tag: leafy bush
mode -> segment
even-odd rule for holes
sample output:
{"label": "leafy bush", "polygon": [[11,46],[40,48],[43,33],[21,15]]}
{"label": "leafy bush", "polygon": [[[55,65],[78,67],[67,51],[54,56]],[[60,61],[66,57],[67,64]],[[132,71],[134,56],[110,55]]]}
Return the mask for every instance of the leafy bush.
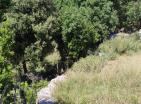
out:
{"label": "leafy bush", "polygon": [[141,6],[141,1],[132,1],[128,3],[126,8],[127,10],[126,14],[127,16],[127,21],[126,25],[130,28],[136,29],[140,29],[141,24],[140,19],[141,21],[141,9],[140,4]]}
{"label": "leafy bush", "polygon": [[87,0],[73,1],[75,0],[66,1],[54,0],[54,1],[59,9],[58,20],[60,26],[60,30],[62,37],[63,40],[65,44],[68,56],[71,58],[76,59],[82,56],[85,56],[89,48],[97,48],[96,43],[100,42],[106,38],[110,32],[114,30],[118,21],[118,19],[116,15],[116,11],[115,11],[112,9],[113,3],[107,0],[101,0],[103,1],[95,0],[96,1],[91,0]]}
{"label": "leafy bush", "polygon": [[20,84],[22,90],[23,89],[25,94],[24,98],[25,97],[27,103],[34,104],[36,103],[36,98],[37,94],[36,96],[38,90],[40,90],[42,88],[47,86],[48,82],[49,81],[43,80],[41,81],[40,81],[33,83],[30,85],[26,82],[24,82]]}
{"label": "leafy bush", "polygon": [[7,19],[10,20],[11,20],[10,25],[8,28],[13,33],[10,39],[13,39],[11,43],[7,43],[6,45],[8,44],[12,46],[8,47],[15,53],[11,59],[12,64],[15,64],[13,65],[20,68],[18,69],[23,71],[21,72],[24,72],[24,74],[30,71],[34,73],[35,72],[39,72],[43,70],[44,70],[44,57],[48,55],[50,53],[54,51],[55,46],[52,44],[53,40],[53,36],[55,31],[55,27],[54,25],[56,20],[55,19],[55,8],[51,0],[21,0],[23,1],[17,0],[12,0],[12,5],[10,13],[6,13]]}
{"label": "leafy bush", "polygon": [[46,80],[41,80],[39,81],[38,81],[32,84],[32,88],[37,91],[41,89],[42,88],[46,87],[48,85],[48,81]]}
{"label": "leafy bush", "polygon": [[110,0],[112,1],[114,5],[113,6],[116,11],[117,11],[117,15],[119,20],[119,22],[117,26],[119,29],[124,28],[125,28],[125,30],[132,32],[138,30],[136,29],[140,29],[141,23],[140,24],[141,14],[140,2],[141,3],[139,0],[117,0],[119,1],[115,0]]}
{"label": "leafy bush", "polygon": [[[37,82],[33,83],[30,85],[26,82],[20,82],[22,83],[16,82],[8,82],[7,78],[6,81],[5,79],[6,85],[4,85],[4,89],[0,91],[4,92],[2,93],[1,94],[1,98],[3,99],[1,99],[4,104],[15,103],[15,102],[19,104],[25,103],[30,104],[28,103],[32,104],[35,104],[36,102],[37,91],[44,87],[46,87],[48,83],[46,80],[44,80]],[[3,77],[0,74],[0,78],[1,78]],[[7,75],[8,78],[11,75]],[[4,79],[2,79],[0,80],[0,82],[2,81],[1,80],[2,80]],[[17,86],[12,85],[14,84]],[[12,73],[7,73],[10,74]],[[5,75],[7,74],[2,74]],[[1,85],[0,87],[1,89]]]}
{"label": "leafy bush", "polygon": [[24,82],[20,84],[21,89],[23,89],[24,93],[23,91],[24,95],[23,97],[25,97],[23,99],[19,99],[19,102],[20,104],[20,100],[26,100],[26,103],[35,104],[36,102],[36,90],[33,88],[29,86],[27,82]]}
{"label": "leafy bush", "polygon": [[11,21],[8,20],[0,24],[0,93],[2,96],[3,102],[5,103],[9,103],[6,101],[11,101],[12,103],[13,99],[12,94],[10,94],[10,93],[13,88],[13,84],[15,81],[15,75],[16,73],[14,72],[14,68],[12,64],[11,62],[10,64],[10,60],[11,58],[14,54],[14,53],[11,48],[11,45],[13,41],[12,34],[13,36],[13,32],[9,30],[9,25]]}
{"label": "leafy bush", "polygon": [[12,31],[9,29],[10,25],[10,24],[12,21],[13,20],[8,20],[0,24],[0,55],[7,59],[11,59],[9,58],[12,57],[14,55],[14,51],[12,51],[12,45],[14,42],[13,35],[13,31]]}

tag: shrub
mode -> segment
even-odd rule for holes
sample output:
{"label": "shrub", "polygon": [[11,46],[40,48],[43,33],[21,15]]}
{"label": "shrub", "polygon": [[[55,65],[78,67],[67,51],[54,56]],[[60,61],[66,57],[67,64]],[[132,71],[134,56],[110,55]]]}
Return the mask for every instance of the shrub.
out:
{"label": "shrub", "polygon": [[60,55],[58,51],[56,51],[50,54],[45,57],[44,61],[52,65],[54,65],[58,63],[59,63],[60,59],[61,59]]}
{"label": "shrub", "polygon": [[46,80],[41,80],[39,81],[38,81],[32,84],[32,88],[37,91],[41,89],[42,88],[46,87],[48,85],[48,81]]}
{"label": "shrub", "polygon": [[[0,46],[2,43],[3,49],[4,50],[1,54],[6,54],[4,58],[9,58],[9,55],[11,55],[10,60],[8,60],[13,66],[18,67],[17,69],[21,71],[19,71],[22,75],[28,72],[32,72],[34,73],[43,71],[45,68],[45,64],[48,64],[49,62],[44,63],[44,58],[49,54],[54,51],[55,45],[51,43],[55,42],[54,41],[53,37],[57,27],[55,26],[56,20],[55,15],[55,8],[51,0],[21,0],[23,1],[17,0],[12,0],[12,3],[11,10],[10,12],[5,14],[7,21],[3,22],[1,26],[0,33]],[[7,25],[8,23],[8,26],[4,26]]]}
{"label": "shrub", "polygon": [[3,102],[5,103],[9,103],[11,100],[11,102],[13,101],[13,97],[11,93],[10,95],[10,93],[13,88],[13,84],[15,81],[15,74],[17,74],[13,71],[15,71],[13,66],[11,62],[10,64],[10,60],[11,58],[14,54],[14,53],[11,49],[11,45],[13,42],[13,37],[12,39],[13,32],[9,30],[9,23],[12,22],[8,20],[0,24],[0,93],[2,96]]}
{"label": "shrub", "polygon": [[77,59],[82,56],[85,56],[89,48],[95,48],[97,47],[97,43],[100,42],[108,37],[109,33],[114,30],[118,21],[118,19],[116,15],[116,11],[112,9],[113,4],[111,1],[107,0],[101,0],[103,1],[95,0],[96,1],[90,0],[78,0],[80,1],[73,0],[67,1],[63,0],[63,1],[58,0],[54,0],[59,12],[58,21],[59,22],[61,35],[66,47],[67,53],[70,58]]}
{"label": "shrub", "polygon": [[141,24],[140,22],[141,16],[141,10],[140,6],[141,2],[138,0],[123,0],[125,1],[121,0],[116,1],[118,0],[110,0],[113,2],[113,6],[114,8],[117,12],[118,17],[119,21],[118,25],[117,26],[119,29],[124,27],[126,31],[127,30],[131,32],[132,32],[140,28]]}
{"label": "shrub", "polygon": [[48,82],[49,81],[43,80],[33,83],[30,85],[26,82],[21,83],[20,85],[22,89],[23,89],[25,94],[24,98],[25,98],[27,103],[34,104],[36,103],[36,98],[37,94],[36,96],[37,92],[38,91],[42,88],[47,86]]}
{"label": "shrub", "polygon": [[[136,29],[140,29],[141,24],[140,19],[141,21],[141,9],[140,4],[141,6],[141,1],[134,1],[132,0],[132,1],[128,3],[126,7],[127,11],[126,13],[127,17],[127,21],[126,25],[130,28]],[[133,5],[135,6],[132,6]]]}
{"label": "shrub", "polygon": [[104,54],[105,56],[107,55],[108,57],[112,57],[112,56],[117,54],[118,55],[127,54],[131,52],[131,51],[136,52],[141,50],[141,45],[140,40],[136,38],[136,36],[127,37],[123,37],[119,36],[111,40],[106,41],[99,46],[98,50],[99,52]]}

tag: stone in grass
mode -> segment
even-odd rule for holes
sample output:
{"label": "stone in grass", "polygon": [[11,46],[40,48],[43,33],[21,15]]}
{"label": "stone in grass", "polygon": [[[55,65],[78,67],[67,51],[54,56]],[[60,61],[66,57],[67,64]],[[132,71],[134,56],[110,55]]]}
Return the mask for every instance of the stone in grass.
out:
{"label": "stone in grass", "polygon": [[37,104],[56,104],[58,103],[54,101],[50,99],[51,100],[42,100]]}

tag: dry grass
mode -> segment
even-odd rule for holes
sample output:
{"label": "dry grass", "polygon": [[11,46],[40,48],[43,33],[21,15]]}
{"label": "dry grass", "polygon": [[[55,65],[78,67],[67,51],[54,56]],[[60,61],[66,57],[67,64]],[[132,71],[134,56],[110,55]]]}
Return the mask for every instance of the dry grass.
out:
{"label": "dry grass", "polygon": [[102,44],[99,46],[98,51],[99,52],[103,54],[103,55],[109,59],[116,59],[117,56],[125,54],[131,55],[132,54],[140,51],[141,49],[141,42],[137,36],[133,35],[134,36],[126,37],[117,37],[111,40],[106,41]]}
{"label": "dry grass", "polygon": [[101,69],[105,63],[106,62],[106,58],[98,56],[90,55],[90,56],[85,57],[87,58],[81,58],[78,62],[74,63],[74,64],[71,69],[74,71],[85,72],[93,72],[91,71],[96,72],[101,71],[98,69]]}
{"label": "dry grass", "polygon": [[132,56],[123,56],[114,61],[109,61],[101,71],[102,72],[81,72],[77,71],[75,72],[71,71],[67,73],[68,79],[62,84],[60,84],[56,91],[54,97],[58,100],[60,104],[141,104],[141,55],[136,55]]}

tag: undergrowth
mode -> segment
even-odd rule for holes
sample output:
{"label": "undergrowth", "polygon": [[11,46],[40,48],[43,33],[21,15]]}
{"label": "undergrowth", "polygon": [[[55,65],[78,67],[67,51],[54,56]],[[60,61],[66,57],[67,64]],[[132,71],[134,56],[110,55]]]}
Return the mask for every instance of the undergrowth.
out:
{"label": "undergrowth", "polygon": [[[81,60],[74,64],[70,71],[69,70],[66,74],[67,78],[64,82],[59,85],[54,94],[55,97],[59,103],[60,104],[140,104],[141,102],[141,70],[140,59],[141,55],[134,55],[134,53],[140,52],[141,46],[140,40],[138,40],[134,35],[133,37],[129,37],[125,38],[122,37],[118,37],[114,39],[106,41],[102,44],[100,46],[97,51],[101,54],[99,56],[93,55],[91,55],[85,58],[79,59]],[[112,64],[113,64],[111,67],[110,59],[116,59]],[[126,55],[118,59],[117,58],[117,56],[124,55],[122,54]],[[117,55],[114,58],[113,55]],[[133,56],[129,56],[127,55],[132,55]]]}

